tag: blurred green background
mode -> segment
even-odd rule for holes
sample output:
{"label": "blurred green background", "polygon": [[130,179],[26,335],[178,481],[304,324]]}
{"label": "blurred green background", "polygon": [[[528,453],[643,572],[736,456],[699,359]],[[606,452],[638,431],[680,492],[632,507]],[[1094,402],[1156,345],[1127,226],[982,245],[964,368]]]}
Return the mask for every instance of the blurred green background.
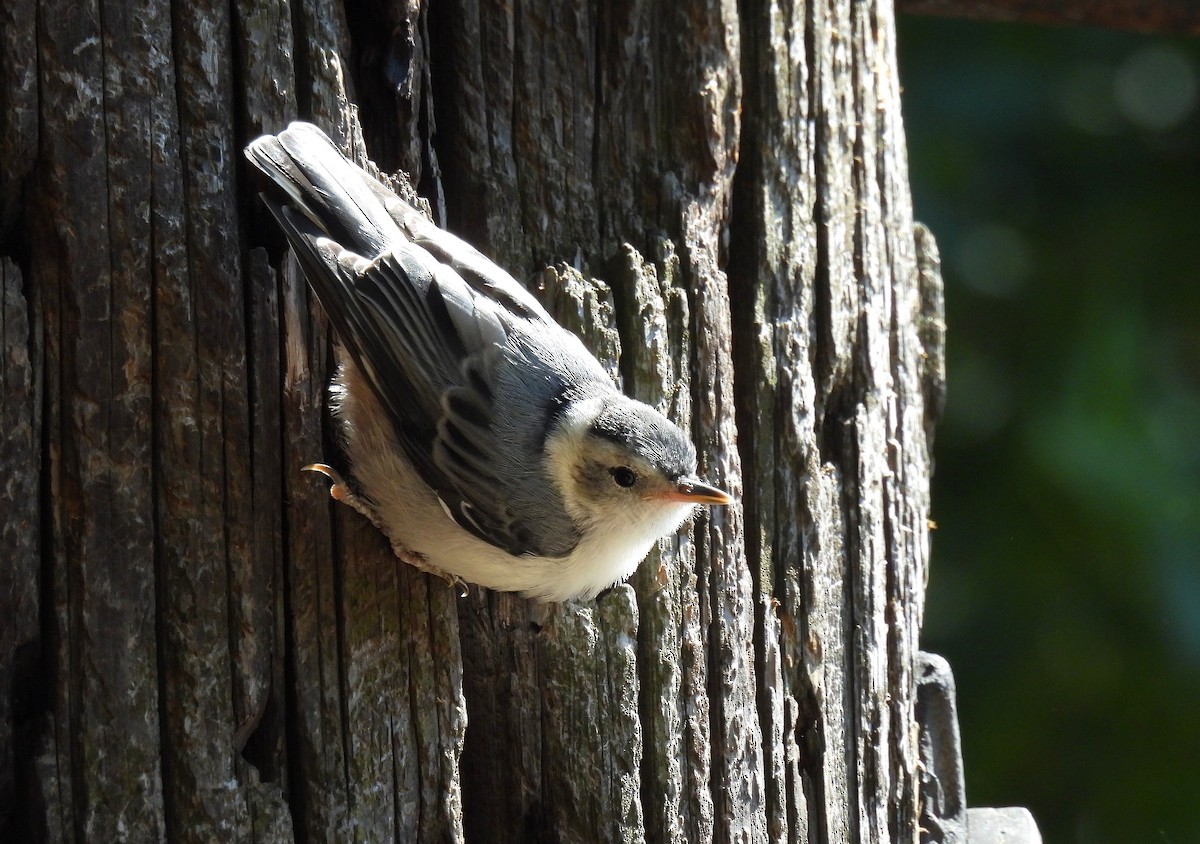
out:
{"label": "blurred green background", "polygon": [[903,17],[899,29],[901,75],[916,216],[934,230],[942,252],[948,324],[948,407],[935,447],[933,562],[923,646],[948,657],[957,676],[969,805],[1029,806],[1049,842],[1200,842],[1200,41],[1075,28],[1065,29]]}

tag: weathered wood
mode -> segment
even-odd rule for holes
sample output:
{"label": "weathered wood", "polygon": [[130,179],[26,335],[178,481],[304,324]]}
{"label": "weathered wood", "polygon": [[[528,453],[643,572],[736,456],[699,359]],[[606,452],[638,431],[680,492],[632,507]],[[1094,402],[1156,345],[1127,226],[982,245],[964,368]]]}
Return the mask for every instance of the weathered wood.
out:
{"label": "weathered wood", "polygon": [[[3,535],[17,562],[0,573],[7,627],[0,631],[0,683],[35,687],[0,704],[0,829],[30,840],[302,840],[917,841],[918,796],[914,661],[926,573],[929,442],[941,403],[941,300],[934,245],[912,224],[895,71],[894,27],[887,4],[774,0],[576,4],[466,0],[374,5],[247,0],[224,4],[14,2],[5,6],[0,99],[15,115],[0,131],[4,295],[4,467],[31,462],[34,472],[7,472]],[[301,115],[320,124],[355,156],[407,171],[436,216],[533,285],[561,320],[582,334],[623,387],[693,431],[703,472],[739,497],[741,505],[707,512],[661,543],[631,581],[590,602],[547,608],[473,588],[461,600],[444,582],[398,564],[380,535],[300,466],[341,459],[325,406],[335,357],[326,323],[240,164],[242,144]]]}
{"label": "weathered wood", "polygon": [[[537,612],[538,704],[541,710],[543,757],[547,766],[545,796],[547,816],[543,822],[547,834],[567,840],[638,842],[646,839],[641,791],[643,740],[640,720],[637,639],[639,617],[636,597],[631,587],[617,586],[594,602],[570,602],[547,612]],[[614,302],[610,286],[567,265],[544,271],[538,288],[549,311],[560,323],[580,335],[618,382],[621,341],[614,322]]]}
{"label": "weathered wood", "polygon": [[5,622],[0,625],[0,830],[10,829],[17,819],[17,770],[19,746],[33,738],[22,734],[21,723],[38,704],[45,681],[39,669],[43,654],[40,640],[41,568],[41,515],[39,511],[42,468],[42,402],[40,378],[40,324],[34,321],[23,288],[23,274],[10,259],[0,259],[0,466],[5,467],[2,498],[8,511],[0,524],[0,549],[4,549],[0,569],[0,594],[5,600]]}
{"label": "weathered wood", "polygon": [[759,580],[760,662],[769,673],[758,697],[765,730],[778,737],[768,775],[772,835],[782,840],[908,840],[915,826],[912,664],[925,578],[929,461],[923,423],[922,360],[913,240],[894,66],[894,28],[885,8],[822,3],[809,9],[780,3],[759,10],[747,20],[744,67],[763,83],[747,93],[744,169],[735,194],[733,239],[749,246],[731,259],[739,369],[742,452],[758,482],[747,487],[749,555]]}
{"label": "weathered wood", "polygon": [[[248,799],[236,776],[234,740],[238,726],[265,702],[247,696],[269,682],[268,666],[253,655],[269,650],[274,631],[254,609],[267,597],[259,594],[239,595],[238,586],[252,586],[252,504],[245,298],[240,262],[225,221],[236,218],[235,165],[240,150],[233,133],[232,29],[228,4],[201,2],[173,8],[170,31],[179,117],[179,149],[172,159],[181,171],[178,247],[186,255],[160,287],[156,315],[173,320],[160,326],[159,361],[173,361],[178,370],[159,373],[159,427],[175,433],[159,454],[160,608],[164,650],[165,774],[171,836],[185,841],[249,836]],[[212,720],[213,729],[196,730],[195,723]]]}
{"label": "weathered wood", "polygon": [[292,23],[292,5],[286,0],[246,0],[233,5],[233,19],[238,65],[235,73],[242,90],[238,101],[239,115],[245,134],[255,137],[263,133],[280,130],[298,114],[297,101],[298,80],[293,55],[296,34]]}
{"label": "weathered wood", "polygon": [[0,5],[0,112],[5,118],[0,124],[0,233],[6,237],[11,229],[22,225],[20,197],[22,184],[34,167],[38,146],[38,84],[36,24],[36,0],[12,0]]}
{"label": "weathered wood", "polygon": [[[708,704],[699,613],[694,611],[696,552],[692,531],[683,531],[659,544],[633,577],[639,600],[638,660],[641,684],[640,709],[646,748],[642,770],[647,836],[649,841],[678,842],[701,840],[702,831],[711,830],[713,805],[708,786]],[[671,240],[662,237],[654,246],[654,258],[648,261],[627,243],[611,264],[615,291],[626,306],[621,310],[622,330],[628,342],[621,362],[635,395],[689,428],[691,417],[690,368],[691,322],[688,298],[680,278],[679,262]]]}
{"label": "weathered wood", "polygon": [[237,723],[232,749],[245,758],[236,758],[238,780],[247,783],[252,841],[289,841],[293,839],[292,817],[278,784],[287,775],[287,732],[285,655],[286,649],[284,590],[283,466],[280,439],[282,407],[280,343],[281,337],[278,281],[263,249],[254,249],[248,256],[246,273],[249,296],[249,380],[252,468],[252,551],[244,569],[233,573],[232,591],[239,596],[237,620],[242,629],[244,669],[234,675],[234,717]]}
{"label": "weathered wood", "polygon": [[[29,823],[37,835],[115,840],[123,829],[141,829],[147,837],[164,835],[156,597],[152,440],[150,286],[146,283],[152,238],[146,213],[150,157],[131,148],[121,123],[105,126],[104,95],[116,82],[133,90],[151,90],[145,54],[133,60],[138,45],[105,39],[102,16],[114,10],[44,2],[38,12],[39,158],[29,189],[30,280],[42,304],[45,345],[48,506],[45,568],[50,596],[45,606],[52,690],[46,720],[39,735],[44,762],[36,766],[37,775],[50,775],[33,786],[48,811]],[[127,109],[133,95],[113,106]]]}
{"label": "weathered wood", "polygon": [[328,348],[325,342],[327,327],[322,315],[311,315],[307,291],[294,258],[287,259],[283,273],[283,454],[282,465],[287,536],[284,609],[289,647],[287,661],[289,798],[295,807],[293,814],[301,835],[317,840],[333,838],[345,827],[348,809],[345,782],[343,720],[338,694],[338,623],[334,579],[333,517],[325,487],[299,470],[325,452],[321,414],[326,395]]}

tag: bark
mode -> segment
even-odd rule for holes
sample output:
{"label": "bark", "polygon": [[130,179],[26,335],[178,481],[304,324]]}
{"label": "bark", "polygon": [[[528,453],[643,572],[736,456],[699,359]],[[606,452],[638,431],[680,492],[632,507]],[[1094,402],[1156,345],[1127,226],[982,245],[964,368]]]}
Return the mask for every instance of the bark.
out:
{"label": "bark", "polygon": [[[9,0],[4,6],[0,175],[5,508],[0,576],[0,839],[17,840],[917,841],[921,798],[915,664],[928,552],[929,440],[941,403],[942,304],[932,240],[911,221],[891,10],[887,2],[498,3],[470,0],[333,5],[315,0],[208,2]],[[339,453],[324,406],[332,352],[327,324],[255,195],[239,151],[248,140],[300,116],[319,123],[361,160],[406,173],[439,220],[527,279],[562,321],[582,334],[628,392],[659,407],[694,432],[703,473],[739,497],[660,544],[631,580],[593,601],[545,607],[473,588],[464,596],[395,561],[381,536],[298,467]]]}

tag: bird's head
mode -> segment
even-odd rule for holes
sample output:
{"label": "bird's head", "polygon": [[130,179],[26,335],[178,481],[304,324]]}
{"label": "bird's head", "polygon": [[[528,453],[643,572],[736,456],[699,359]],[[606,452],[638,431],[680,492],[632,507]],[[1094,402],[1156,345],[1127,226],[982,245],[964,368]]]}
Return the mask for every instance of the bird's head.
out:
{"label": "bird's head", "polygon": [[550,470],[571,516],[582,529],[624,532],[654,540],[676,528],[698,504],[725,505],[732,499],[723,491],[697,478],[695,448],[680,428],[651,407],[618,394],[578,402],[567,411],[547,440],[547,458]]}

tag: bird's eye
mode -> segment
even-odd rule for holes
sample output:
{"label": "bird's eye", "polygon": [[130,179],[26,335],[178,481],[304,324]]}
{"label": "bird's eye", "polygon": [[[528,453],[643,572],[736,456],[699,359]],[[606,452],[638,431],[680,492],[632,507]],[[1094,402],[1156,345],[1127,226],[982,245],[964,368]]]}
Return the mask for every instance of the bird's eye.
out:
{"label": "bird's eye", "polygon": [[624,488],[632,487],[637,481],[637,476],[635,472],[627,467],[619,466],[608,469],[616,484]]}

